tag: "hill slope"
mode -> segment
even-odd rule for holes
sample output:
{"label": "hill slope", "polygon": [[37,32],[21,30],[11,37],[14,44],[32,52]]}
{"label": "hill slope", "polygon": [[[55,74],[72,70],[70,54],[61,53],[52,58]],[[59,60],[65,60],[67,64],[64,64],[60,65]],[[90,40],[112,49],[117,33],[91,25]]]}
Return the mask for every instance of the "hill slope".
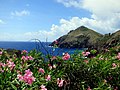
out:
{"label": "hill slope", "polygon": [[106,41],[105,46],[108,47],[113,47],[117,45],[120,45],[120,30],[116,32],[111,34],[109,37],[111,37]]}
{"label": "hill slope", "polygon": [[[88,27],[82,26],[74,30],[72,30],[67,34],[57,39],[58,42],[58,46],[62,48],[83,48],[90,47],[94,46],[96,42],[97,42],[100,37],[103,37],[103,35],[92,30],[87,28]],[[52,45],[55,43],[53,42],[51,45]]]}
{"label": "hill slope", "polygon": [[[91,47],[100,49],[104,48],[113,47],[116,45],[120,45],[120,30],[114,33],[110,34],[111,33],[103,35],[97,32],[95,32],[95,31],[88,28],[84,26],[82,26],[74,30],[72,30],[67,34],[57,39],[58,45],[57,43],[58,47],[63,48],[91,48]],[[49,45],[53,46],[55,43],[56,42],[53,42]]]}

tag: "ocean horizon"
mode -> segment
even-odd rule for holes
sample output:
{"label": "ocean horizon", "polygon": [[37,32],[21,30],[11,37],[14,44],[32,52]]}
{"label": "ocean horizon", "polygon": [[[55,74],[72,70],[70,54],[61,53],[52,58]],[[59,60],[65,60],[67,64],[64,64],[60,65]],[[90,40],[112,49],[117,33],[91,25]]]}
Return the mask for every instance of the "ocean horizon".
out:
{"label": "ocean horizon", "polygon": [[48,45],[52,42],[40,42],[26,41],[0,41],[0,48],[9,49],[23,50],[27,50],[28,52],[32,50],[36,50],[40,52],[41,52],[46,55],[47,54],[53,55],[57,55],[61,56],[63,53],[68,52],[69,54],[73,54],[76,50],[83,50],[83,48],[78,48],[80,49],[74,48],[69,48],[71,49],[65,48],[55,48]]}

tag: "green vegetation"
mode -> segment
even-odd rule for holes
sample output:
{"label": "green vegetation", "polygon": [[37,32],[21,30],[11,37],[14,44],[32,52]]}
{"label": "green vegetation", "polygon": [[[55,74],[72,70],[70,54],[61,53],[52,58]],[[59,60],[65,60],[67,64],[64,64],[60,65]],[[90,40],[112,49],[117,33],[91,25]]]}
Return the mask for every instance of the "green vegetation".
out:
{"label": "green vegetation", "polygon": [[77,50],[74,54],[70,55],[66,52],[62,57],[58,56],[45,56],[41,53],[39,51],[39,53],[34,50],[29,52],[29,53],[25,50],[18,54],[20,55],[15,55],[19,53],[16,53],[9,55],[7,50],[1,49],[0,52],[0,90],[120,90],[120,49],[119,45],[114,47],[106,50],[100,53],[97,53],[98,51],[94,49],[87,51],[82,52]]}

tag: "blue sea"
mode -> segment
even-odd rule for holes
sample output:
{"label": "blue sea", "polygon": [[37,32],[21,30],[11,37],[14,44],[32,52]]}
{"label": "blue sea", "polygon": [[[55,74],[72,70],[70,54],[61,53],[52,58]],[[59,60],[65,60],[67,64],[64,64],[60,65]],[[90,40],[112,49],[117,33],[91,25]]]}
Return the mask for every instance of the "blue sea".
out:
{"label": "blue sea", "polygon": [[57,48],[51,47],[49,46],[50,42],[13,42],[9,41],[11,42],[7,41],[0,41],[0,48],[9,49],[25,50],[29,51],[28,52],[35,49],[40,52],[41,52],[46,55],[47,54],[53,55],[57,55],[61,56],[63,53],[68,52],[70,54],[72,54],[78,50],[79,51],[80,50],[84,50],[82,48],[80,49],[75,48],[77,49],[73,48],[74,49],[63,48]]}

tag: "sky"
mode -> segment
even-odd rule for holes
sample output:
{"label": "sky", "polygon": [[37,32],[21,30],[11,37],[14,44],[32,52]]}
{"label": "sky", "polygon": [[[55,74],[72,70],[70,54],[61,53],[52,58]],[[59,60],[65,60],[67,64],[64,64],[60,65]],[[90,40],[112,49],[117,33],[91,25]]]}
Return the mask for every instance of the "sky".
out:
{"label": "sky", "polygon": [[120,30],[120,0],[0,0],[0,41],[28,41],[32,39],[38,39],[42,41],[46,41],[51,42],[55,40],[61,36],[66,34],[71,30],[73,30],[81,26],[85,26],[98,32],[102,34],[112,33],[118,30]]}

